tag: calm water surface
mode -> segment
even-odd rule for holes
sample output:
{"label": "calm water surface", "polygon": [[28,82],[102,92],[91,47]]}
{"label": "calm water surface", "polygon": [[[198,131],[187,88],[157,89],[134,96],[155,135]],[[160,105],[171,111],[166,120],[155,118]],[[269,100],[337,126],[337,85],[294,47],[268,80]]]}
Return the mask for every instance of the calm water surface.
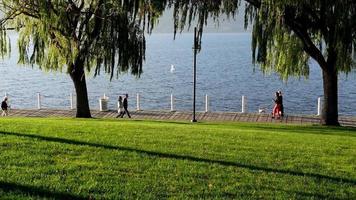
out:
{"label": "calm water surface", "polygon": [[[264,108],[271,109],[274,91],[283,90],[285,109],[287,113],[307,114],[315,114],[317,109],[317,98],[322,96],[322,84],[320,68],[312,60],[309,80],[292,78],[286,83],[281,81],[276,74],[263,75],[258,68],[251,65],[251,52],[250,48],[251,38],[249,33],[238,33],[236,34],[206,34],[203,39],[202,50],[198,56],[197,79],[197,110],[204,110],[205,93],[209,95],[211,100],[210,105],[212,111],[241,111],[241,96],[245,95],[248,99],[248,112],[257,112],[258,108]],[[98,98],[105,93],[109,98],[110,109],[115,109],[115,103],[118,95],[128,93],[131,98],[130,105],[132,110],[136,105],[136,92],[141,94],[141,109],[170,110],[170,94],[173,93],[176,99],[175,106],[177,110],[190,110],[192,97],[192,34],[186,34],[178,35],[177,39],[173,40],[173,34],[155,34],[147,38],[147,55],[142,76],[139,80],[128,74],[124,74],[110,82],[107,75],[102,75],[93,79],[89,74],[88,87],[91,108],[98,109]],[[42,103],[45,108],[69,108],[69,94],[74,91],[72,83],[68,75],[57,72],[44,72],[35,67],[17,65],[16,35],[12,34],[12,57],[0,61],[0,94],[8,93],[13,108],[33,108],[37,106],[36,93],[40,92],[43,96]],[[356,115],[356,72],[347,75],[341,75],[339,80],[339,110],[342,115]],[[171,72],[171,65],[175,65],[175,72]]]}

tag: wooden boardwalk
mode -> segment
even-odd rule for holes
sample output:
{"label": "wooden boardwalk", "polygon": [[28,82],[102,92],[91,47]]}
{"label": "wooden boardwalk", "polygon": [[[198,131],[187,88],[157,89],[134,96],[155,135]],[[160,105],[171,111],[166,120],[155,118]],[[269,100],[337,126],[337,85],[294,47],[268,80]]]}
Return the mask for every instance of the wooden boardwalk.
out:
{"label": "wooden boardwalk", "polygon": [[[272,119],[271,115],[267,114],[249,113],[227,112],[197,112],[196,117],[198,121],[223,121],[248,122],[271,123],[279,123],[302,124],[319,124],[321,119],[317,116],[286,115],[281,119]],[[191,120],[192,116],[191,112],[173,111],[175,112],[165,111],[132,111],[130,113],[133,119],[143,119],[162,120],[183,121],[187,121]],[[75,110],[42,109],[39,110],[35,109],[14,109],[9,111],[9,117],[13,116],[18,117],[69,117],[67,118],[75,117]],[[91,113],[94,118],[115,118],[118,112],[114,111],[101,112],[97,110],[92,110]],[[350,117],[342,116],[338,118],[342,126],[352,126],[356,127],[356,117]]]}

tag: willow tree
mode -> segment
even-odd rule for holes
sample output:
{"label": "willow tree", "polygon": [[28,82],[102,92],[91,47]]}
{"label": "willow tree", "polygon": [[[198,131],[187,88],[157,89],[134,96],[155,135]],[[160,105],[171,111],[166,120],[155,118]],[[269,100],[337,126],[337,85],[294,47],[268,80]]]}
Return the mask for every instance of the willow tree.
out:
{"label": "willow tree", "polygon": [[[321,119],[322,124],[327,125],[339,125],[338,118],[338,74],[341,72],[348,73],[355,67],[356,31],[356,0],[344,0],[340,1],[330,0],[245,0],[246,4],[245,11],[245,28],[249,24],[253,25],[252,34],[252,53],[253,61],[259,64],[264,72],[274,71],[280,74],[283,79],[287,79],[290,76],[303,76],[308,77],[309,71],[309,62],[310,58],[314,59],[320,67],[322,72],[324,93],[324,101]],[[225,14],[234,16],[240,4],[240,0],[168,0],[170,6],[174,7],[175,25],[175,29],[182,29],[188,23],[189,27],[194,18],[198,20],[201,34],[208,17],[212,17],[216,19],[219,15]]]}
{"label": "willow tree", "polygon": [[132,1],[120,0],[0,0],[0,6],[3,16],[0,25],[0,49],[1,55],[8,53],[6,31],[10,29],[19,32],[18,44],[19,54],[19,63],[36,64],[42,69],[64,71],[69,74],[74,84],[77,98],[77,117],[91,117],[88,100],[86,81],[86,71],[92,71],[96,76],[102,70],[110,74],[111,79],[117,73],[129,71],[137,77],[142,73],[142,66],[145,56],[145,44],[144,27],[146,18],[150,21],[155,18],[152,9],[139,0]]}

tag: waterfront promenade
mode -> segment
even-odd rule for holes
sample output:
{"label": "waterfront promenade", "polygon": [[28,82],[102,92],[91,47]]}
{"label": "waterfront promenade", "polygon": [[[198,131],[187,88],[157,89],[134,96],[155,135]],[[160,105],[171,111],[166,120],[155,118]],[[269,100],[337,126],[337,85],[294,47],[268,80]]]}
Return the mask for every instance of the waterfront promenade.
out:
{"label": "waterfront promenade", "polygon": [[[215,121],[248,122],[271,123],[307,124],[320,124],[320,118],[317,116],[295,115],[287,115],[280,119],[272,119],[270,114],[249,113],[229,112],[197,112],[196,117],[198,121]],[[191,120],[192,116],[191,112],[185,111],[149,111],[144,110],[142,111],[131,111],[130,113],[133,119],[165,120],[178,121],[187,121]],[[14,117],[75,117],[75,110],[44,109],[14,109],[9,111],[9,117],[13,116]],[[115,118],[117,115],[117,111],[107,111],[103,112],[96,110],[91,110],[92,117],[97,118]],[[351,126],[356,127],[356,117],[352,117],[340,116],[339,120],[342,126]],[[117,119],[120,120],[121,118]]]}

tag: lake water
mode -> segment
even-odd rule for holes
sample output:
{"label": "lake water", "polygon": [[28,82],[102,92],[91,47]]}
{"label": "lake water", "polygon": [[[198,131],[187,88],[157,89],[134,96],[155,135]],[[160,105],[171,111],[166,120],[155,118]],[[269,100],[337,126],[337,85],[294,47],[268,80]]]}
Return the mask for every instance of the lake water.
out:
{"label": "lake water", "polygon": [[[312,60],[309,80],[292,78],[285,84],[276,74],[263,75],[258,68],[251,65],[251,51],[250,47],[251,37],[249,33],[238,33],[234,34],[205,34],[203,39],[202,50],[198,55],[197,74],[197,110],[203,111],[205,107],[204,102],[206,93],[210,98],[210,106],[212,111],[228,111],[237,112],[241,111],[241,96],[245,95],[247,99],[249,112],[257,112],[258,108],[272,109],[273,104],[272,100],[275,90],[283,90],[285,109],[286,113],[303,114],[317,114],[317,98],[323,95],[322,89],[321,70]],[[147,38],[147,45],[146,62],[144,66],[144,72],[139,80],[128,74],[124,74],[110,82],[108,76],[104,75],[94,78],[89,74],[88,86],[91,109],[98,109],[98,99],[105,93],[109,98],[109,105],[111,109],[116,109],[117,95],[128,93],[130,97],[129,105],[133,110],[136,105],[136,93],[140,93],[141,99],[141,109],[150,110],[170,110],[170,94],[173,93],[176,99],[175,106],[177,110],[190,110],[192,98],[192,34],[186,34],[178,35],[175,41],[172,34],[155,34]],[[72,83],[68,75],[57,72],[44,72],[35,67],[17,65],[16,35],[12,34],[12,57],[0,61],[0,94],[8,93],[13,108],[36,108],[38,91],[43,96],[42,103],[43,108],[55,108],[68,109],[70,105],[69,100],[69,94],[74,91]],[[356,115],[356,72],[347,75],[341,75],[339,79],[339,110],[341,115]],[[171,73],[171,65],[175,65],[175,72]]]}

